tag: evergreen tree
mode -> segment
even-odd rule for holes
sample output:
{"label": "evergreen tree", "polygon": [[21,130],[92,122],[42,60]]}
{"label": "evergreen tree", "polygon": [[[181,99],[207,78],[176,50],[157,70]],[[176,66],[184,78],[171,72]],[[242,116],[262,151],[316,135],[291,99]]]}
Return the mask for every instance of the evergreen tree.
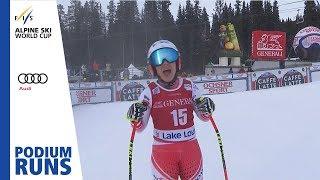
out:
{"label": "evergreen tree", "polygon": [[194,9],[192,4],[191,1],[192,0],[187,0],[186,2],[185,13],[187,24],[193,23],[196,18],[195,15],[193,8]]}
{"label": "evergreen tree", "polygon": [[169,9],[169,8],[171,4],[171,2],[169,1],[160,1],[160,9],[159,16],[161,24],[165,26],[172,26],[174,23],[174,19],[172,14]]}
{"label": "evergreen tree", "polygon": [[184,10],[181,5],[180,3],[179,5],[177,17],[176,24],[180,26],[184,25],[186,23],[185,20],[186,22],[185,18],[185,14]]}
{"label": "evergreen tree", "polygon": [[202,36],[201,36],[203,41],[208,41],[210,37],[210,25],[209,16],[206,11],[206,8],[204,7],[201,12],[200,19],[201,28],[202,32]]}
{"label": "evergreen tree", "polygon": [[259,30],[263,29],[264,18],[263,20],[261,17],[261,13],[264,12],[263,8],[263,4],[262,0],[257,0],[255,1],[250,1],[250,12],[252,28],[254,30]]}
{"label": "evergreen tree", "polygon": [[298,31],[298,28],[296,23],[289,18],[286,19],[286,20],[281,23],[281,30],[285,32],[286,32],[286,55],[291,58],[296,57],[296,56],[293,50],[293,45],[292,47],[293,41],[295,36]]}
{"label": "evergreen tree", "polygon": [[262,26],[263,30],[270,30],[270,31],[275,29],[273,19],[272,5],[271,5],[270,1],[264,1],[264,7],[263,16],[262,20],[263,24]]}
{"label": "evergreen tree", "polygon": [[106,20],[107,20],[108,27],[113,27],[111,26],[115,23],[116,13],[116,7],[114,3],[114,0],[110,0],[108,6],[107,5],[108,12],[106,16]]}
{"label": "evergreen tree", "polygon": [[185,32],[183,28],[185,26],[186,22],[185,11],[184,7],[181,6],[181,4],[179,4],[178,12],[176,21],[178,38],[177,40],[178,45],[181,49],[180,50],[181,55],[185,56],[184,55],[184,48],[185,44],[183,42],[183,36],[182,36],[184,33]]}
{"label": "evergreen tree", "polygon": [[241,1],[240,0],[236,0],[235,7],[235,16],[238,17],[241,15]]}
{"label": "evergreen tree", "polygon": [[57,6],[59,19],[60,25],[61,30],[66,31],[66,16],[63,5],[59,4]]}
{"label": "evergreen tree", "polygon": [[139,13],[137,3],[136,1],[119,1],[117,5],[115,20],[114,25],[112,29],[111,34],[113,40],[113,44],[108,47],[112,46],[113,50],[112,54],[114,54],[113,59],[116,62],[117,68],[123,68],[129,66],[129,64],[142,64],[140,63],[145,60],[141,58],[143,53],[144,56],[146,52],[136,53],[141,51],[141,48],[145,49],[144,42],[137,40],[143,38],[136,32],[141,28],[140,24],[141,22]]}
{"label": "evergreen tree", "polygon": [[124,39],[123,24],[120,23],[124,20],[124,12],[123,14],[124,6],[122,2],[118,2],[117,6],[115,5],[114,0],[110,0],[108,5],[107,8],[108,12],[106,16],[106,19],[108,28],[107,37],[104,44],[103,49],[104,47],[104,57],[105,63],[112,64],[112,67],[115,68],[123,67],[124,65],[124,55],[123,57],[124,51]]}
{"label": "evergreen tree", "polygon": [[196,17],[195,19],[194,9],[192,4],[190,0],[187,0],[185,9],[186,25],[182,28],[184,29],[183,38],[183,42],[185,45],[184,50],[184,58],[183,58],[185,63],[183,64],[184,66],[184,70],[188,72],[194,72],[195,70],[194,68],[192,58],[193,60],[194,50],[195,31]]}
{"label": "evergreen tree", "polygon": [[202,37],[204,29],[203,23],[201,20],[201,9],[198,0],[196,0],[194,1],[193,12],[194,16],[193,17],[192,25],[193,32],[192,42],[192,51],[193,53],[191,59],[192,63],[195,68],[191,71],[194,73],[199,73],[204,69],[198,65],[203,63],[199,63],[199,61],[201,62],[203,61],[203,57],[202,50],[204,43],[202,40]]}
{"label": "evergreen tree", "polygon": [[91,33],[92,36],[97,38],[102,37],[103,34],[104,36],[104,25],[103,20],[104,14],[100,14],[102,13],[101,9],[101,5],[100,3],[95,1],[96,0],[91,0],[89,1],[90,5],[89,12],[90,19],[89,26]]}
{"label": "evergreen tree", "polygon": [[83,13],[82,8],[81,1],[77,0],[71,0],[69,5],[68,8],[66,21],[67,23],[67,29],[69,37],[68,41],[64,41],[64,48],[69,49],[67,50],[71,53],[69,54],[65,54],[67,55],[66,60],[70,60],[70,64],[79,65],[84,64],[88,64],[88,49],[86,45],[85,47],[85,41],[82,41],[87,38],[83,36],[82,36],[81,32],[83,19]]}
{"label": "evergreen tree", "polygon": [[229,3],[228,10],[228,18],[229,16],[228,22],[234,23],[234,19],[235,19],[234,15],[235,13],[233,8],[232,7],[231,3]]}
{"label": "evergreen tree", "polygon": [[230,16],[228,9],[228,7],[226,3],[225,3],[222,9],[222,12],[219,20],[221,24],[225,24],[229,22],[231,17]]}
{"label": "evergreen tree", "polygon": [[219,19],[220,19],[218,14],[216,13],[214,14],[213,14],[212,18],[211,35],[211,41],[209,41],[209,45],[212,49],[212,50],[209,55],[210,58],[211,56],[211,62],[215,64],[218,63],[218,53],[220,48],[219,45],[219,32],[220,24]]}
{"label": "evergreen tree", "polygon": [[305,1],[304,16],[304,26],[311,26],[320,27],[320,12],[318,9],[317,11],[316,5],[314,1]]}
{"label": "evergreen tree", "polygon": [[[242,28],[243,26],[242,22],[241,22],[243,17],[241,11],[241,2],[240,0],[236,0],[236,2],[234,6],[235,6],[235,12],[233,20],[233,24],[234,24],[236,32],[238,36],[238,40],[240,39],[241,35]],[[240,41],[239,43],[241,44]]]}
{"label": "evergreen tree", "polygon": [[210,24],[209,17],[206,11],[206,8],[204,7],[201,12],[200,18],[201,26],[201,43],[202,41],[200,52],[200,58],[201,62],[202,62],[198,73],[203,74],[204,74],[204,72],[203,70],[205,65],[209,62],[210,56],[211,47],[210,46]]}
{"label": "evergreen tree", "polygon": [[[58,4],[57,6],[59,18],[60,28],[62,36],[63,43],[66,42],[67,42],[68,38],[67,20],[67,16],[64,10],[64,8],[62,4]],[[70,47],[66,44],[64,44],[64,52],[67,65],[71,63],[69,57],[70,59]]]}
{"label": "evergreen tree", "polygon": [[251,32],[254,30],[281,30],[287,33],[287,48],[288,54],[291,50],[291,57],[293,57],[292,48],[292,42],[296,33],[303,27],[312,25],[319,27],[320,23],[320,10],[317,9],[314,2],[306,1],[304,16],[305,22],[298,25],[290,19],[280,21],[278,2],[274,1],[272,5],[269,1],[251,1],[250,5],[244,1],[236,0],[233,7],[222,0],[215,1],[215,12],[212,16],[212,23],[210,27],[209,17],[205,8],[201,8],[199,1],[193,0],[187,0],[185,6],[179,5],[178,14],[175,21],[169,9],[171,1],[146,1],[140,15],[139,13],[136,1],[120,1],[115,5],[114,0],[110,0],[107,9],[107,15],[102,9],[100,2],[93,0],[89,0],[82,6],[80,0],[70,0],[70,5],[66,11],[62,5],[58,5],[58,10],[61,30],[66,58],[68,64],[76,65],[89,64],[96,60],[101,63],[111,63],[114,68],[126,67],[131,63],[138,65],[145,65],[146,52],[151,44],[160,38],[167,39],[174,42],[178,47],[183,59],[183,71],[195,73],[203,73],[203,65],[207,63],[209,59],[213,59],[216,64],[218,59],[217,55],[219,48],[219,28],[222,23],[233,22],[237,33],[244,60],[250,57],[251,47]]}
{"label": "evergreen tree", "polygon": [[89,0],[91,1],[86,1],[84,5],[82,10],[83,14],[83,19],[82,23],[81,30],[82,37],[86,37],[87,39],[88,62],[91,64],[95,61],[99,63],[100,63],[104,60],[101,57],[104,51],[103,48],[103,40],[105,36],[105,32],[104,15],[102,12],[100,3],[93,0]]}
{"label": "evergreen tree", "polygon": [[215,3],[215,7],[214,11],[218,18],[220,19],[222,15],[224,5],[224,1],[222,0],[216,0]]}
{"label": "evergreen tree", "polygon": [[108,24],[107,21],[107,17],[105,13],[102,9],[102,6],[100,2],[99,7],[99,9],[98,7],[100,17],[102,24],[101,24],[103,32],[104,38],[106,38],[107,32],[107,28]]}
{"label": "evergreen tree", "polygon": [[[241,21],[242,27],[243,28],[239,29],[240,33],[239,32],[240,36],[239,40],[240,42],[240,46],[243,53],[243,57],[242,58],[243,62],[241,63],[246,63],[246,60],[250,57],[251,49],[251,38],[252,27],[250,13],[250,9],[249,4],[246,4],[245,1],[243,1],[241,13],[242,15]],[[248,63],[247,65],[249,65]]]}
{"label": "evergreen tree", "polygon": [[140,37],[136,32],[141,28],[140,23],[140,17],[138,8],[137,1],[125,1],[125,20],[127,20],[123,23],[127,24],[123,26],[125,26],[127,30],[125,32],[127,33],[126,40],[127,47],[125,55],[126,55],[125,62],[125,67],[129,66],[131,64],[139,66],[146,63],[142,57],[142,54],[137,54],[137,52],[141,52],[141,48],[144,48],[144,42],[140,42]]}
{"label": "evergreen tree", "polygon": [[273,2],[272,13],[272,20],[274,28],[274,30],[279,30],[280,28],[280,24],[279,9],[277,0],[276,0]]}
{"label": "evergreen tree", "polygon": [[160,39],[160,28],[159,30],[160,25],[160,21],[159,12],[157,6],[157,2],[155,1],[145,1],[144,8],[144,22],[145,28],[147,32],[146,37],[147,42],[146,42],[148,47],[154,42]]}
{"label": "evergreen tree", "polygon": [[176,40],[177,32],[173,17],[169,9],[171,2],[169,1],[160,1],[159,4],[159,17],[160,21],[161,37],[163,39],[167,39],[172,41],[175,42]]}
{"label": "evergreen tree", "polygon": [[196,20],[199,20],[201,15],[202,10],[199,4],[199,0],[194,0],[194,16]]}

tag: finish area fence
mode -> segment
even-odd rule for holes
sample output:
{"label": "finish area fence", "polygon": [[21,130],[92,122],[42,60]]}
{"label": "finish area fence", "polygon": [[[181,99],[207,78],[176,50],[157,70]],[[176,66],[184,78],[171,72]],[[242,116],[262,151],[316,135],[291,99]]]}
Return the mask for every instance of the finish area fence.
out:
{"label": "finish area fence", "polygon": [[[213,95],[238,92],[282,87],[307,83],[315,81],[320,81],[320,65],[314,65],[309,67],[290,68],[255,72],[209,76],[196,76],[188,78],[195,83],[204,95]],[[137,100],[142,91],[147,87],[150,82],[155,81],[155,79],[147,79],[143,80],[116,81],[108,82],[90,82],[70,83],[70,90],[72,105],[86,104],[121,101],[132,101]]]}

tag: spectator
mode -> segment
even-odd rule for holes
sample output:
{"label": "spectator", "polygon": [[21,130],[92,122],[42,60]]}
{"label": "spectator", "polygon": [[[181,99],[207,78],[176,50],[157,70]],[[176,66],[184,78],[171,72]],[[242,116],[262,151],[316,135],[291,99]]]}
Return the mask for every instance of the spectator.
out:
{"label": "spectator", "polygon": [[182,72],[180,76],[186,78],[187,77],[187,73],[186,72]]}
{"label": "spectator", "polygon": [[245,73],[246,72],[244,68],[242,66],[239,71],[239,73]]}
{"label": "spectator", "polygon": [[99,65],[95,60],[94,63],[92,65],[93,71],[96,72],[99,70]]}
{"label": "spectator", "polygon": [[87,81],[89,76],[87,67],[85,67],[87,66],[83,64],[81,67],[81,73],[82,79],[83,81]]}
{"label": "spectator", "polygon": [[139,78],[136,74],[132,76],[132,79],[135,80],[139,79]]}
{"label": "spectator", "polygon": [[81,74],[83,75],[87,73],[87,70],[86,65],[83,64],[81,67]]}
{"label": "spectator", "polygon": [[100,66],[95,60],[93,64],[92,63],[93,75],[93,80],[96,81],[99,79],[99,66]]}
{"label": "spectator", "polygon": [[231,67],[229,70],[230,75],[231,74],[233,73],[233,69]]}

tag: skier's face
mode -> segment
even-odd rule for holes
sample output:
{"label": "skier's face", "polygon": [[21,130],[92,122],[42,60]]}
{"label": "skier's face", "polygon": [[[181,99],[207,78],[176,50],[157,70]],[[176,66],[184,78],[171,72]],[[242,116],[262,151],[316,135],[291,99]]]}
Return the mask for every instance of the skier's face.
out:
{"label": "skier's face", "polygon": [[168,82],[172,81],[173,80],[176,73],[176,62],[168,63],[170,62],[165,61],[164,63],[159,66],[156,67],[157,74],[163,81]]}

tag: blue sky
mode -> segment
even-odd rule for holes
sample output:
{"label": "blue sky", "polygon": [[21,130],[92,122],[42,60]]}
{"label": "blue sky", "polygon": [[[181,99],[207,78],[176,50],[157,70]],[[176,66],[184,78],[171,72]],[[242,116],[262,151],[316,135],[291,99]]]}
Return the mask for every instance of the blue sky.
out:
{"label": "blue sky", "polygon": [[[280,15],[280,19],[285,19],[289,17],[294,20],[297,14],[299,9],[301,14],[303,13],[304,6],[304,2],[301,0],[278,0]],[[199,0],[200,2],[200,6],[202,7],[206,7],[208,13],[210,16],[213,12],[214,4],[215,4],[215,0]],[[184,5],[185,5],[185,0],[171,0],[171,4],[170,8],[172,13],[175,18],[176,16],[178,11],[178,7],[180,3]],[[96,1],[100,1],[105,11],[107,10],[108,0],[98,0]],[[69,5],[69,0],[57,0],[57,2],[64,5],[65,7]],[[145,0],[138,0],[138,4],[140,11],[142,8]],[[225,0],[225,2],[229,4],[230,3],[234,4],[235,0]],[[250,0],[245,0],[246,2],[250,2]],[[82,0],[80,1],[84,2],[87,0]],[[116,4],[119,0],[115,0]],[[269,1],[273,2],[273,0]]]}

